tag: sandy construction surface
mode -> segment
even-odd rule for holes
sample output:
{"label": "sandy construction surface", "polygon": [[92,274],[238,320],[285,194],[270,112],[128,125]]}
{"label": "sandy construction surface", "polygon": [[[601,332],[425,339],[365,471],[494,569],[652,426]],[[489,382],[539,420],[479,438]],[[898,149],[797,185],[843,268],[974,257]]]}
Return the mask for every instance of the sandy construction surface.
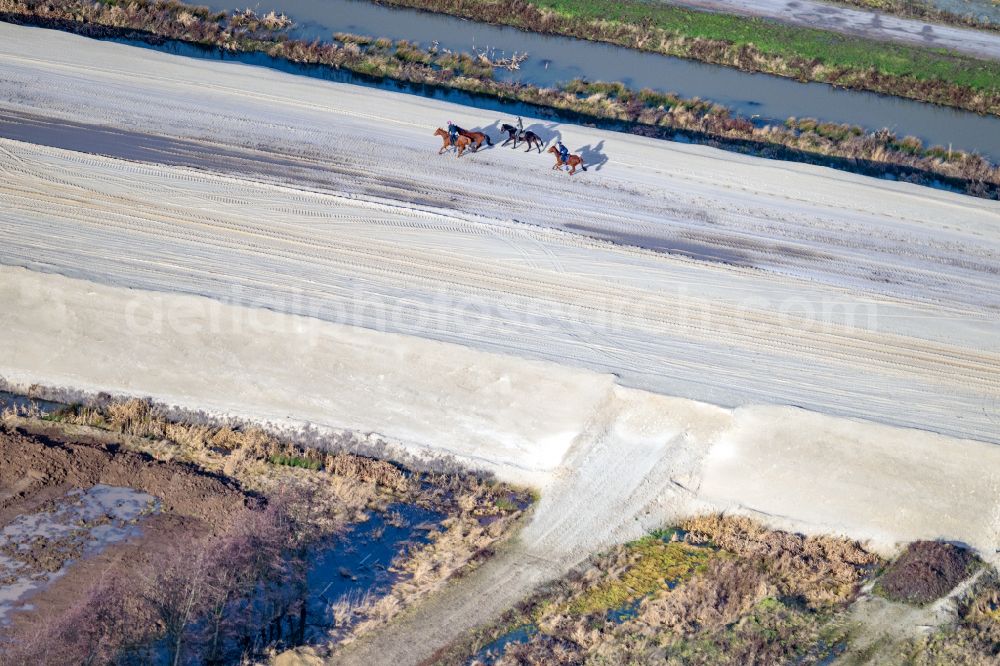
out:
{"label": "sandy construction surface", "polygon": [[[0,148],[5,223],[0,230],[0,262],[117,285],[180,292],[613,373],[625,385],[732,407],[752,403],[785,404],[996,442],[1000,204],[816,168],[742,157],[713,150],[574,127],[547,125],[575,150],[588,146],[605,154],[608,162],[577,177],[549,171],[549,158],[496,148],[461,160],[437,154],[432,128],[451,118],[467,126],[491,126],[498,116],[425,99],[308,80],[247,66],[197,61],[45,31],[0,25],[0,108],[71,123],[99,121],[125,138],[108,142],[104,152],[127,152],[145,135],[160,137],[135,163],[3,140]],[[42,131],[39,139],[58,144],[60,133]]]}
{"label": "sandy construction surface", "polygon": [[952,50],[981,59],[1000,59],[1000,34],[899,17],[888,14],[810,0],[664,0],[673,4],[714,11],[769,18],[800,26],[817,28],[880,40],[893,41],[911,45]]}
{"label": "sandy construction surface", "polygon": [[450,455],[544,489],[535,517],[512,550],[390,632],[355,649],[358,664],[372,653],[406,664],[598,549],[690,510],[724,507],[753,512],[795,529],[841,531],[890,549],[897,540],[936,536],[965,540],[989,554],[997,540],[1000,421],[1000,204],[914,186],[531,119],[525,122],[594,157],[594,168],[575,177],[550,171],[548,157],[495,148],[468,157],[438,156],[433,128],[451,119],[466,127],[494,127],[496,114],[429,100],[304,79],[253,67],[183,58],[0,23],[0,138],[0,167],[0,375],[15,381],[137,393],[180,405],[293,426],[306,424],[377,432],[422,456]]}

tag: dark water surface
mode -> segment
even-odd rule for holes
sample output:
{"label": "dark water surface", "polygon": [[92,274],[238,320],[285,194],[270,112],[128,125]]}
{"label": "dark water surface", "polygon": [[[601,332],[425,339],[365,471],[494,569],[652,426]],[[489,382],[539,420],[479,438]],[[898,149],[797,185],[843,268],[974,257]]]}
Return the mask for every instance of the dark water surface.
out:
{"label": "dark water surface", "polygon": [[[384,514],[373,512],[366,522],[354,526],[333,547],[319,551],[311,558],[307,579],[308,596],[305,600],[309,629],[305,637],[306,642],[321,642],[326,638],[328,629],[335,623],[334,608],[339,601],[359,602],[367,596],[378,597],[387,594],[401,575],[391,570],[392,562],[409,548],[422,545],[429,541],[429,530],[439,525],[445,516],[441,513],[413,505],[395,504]],[[389,520],[388,515],[396,515],[396,520]]]}

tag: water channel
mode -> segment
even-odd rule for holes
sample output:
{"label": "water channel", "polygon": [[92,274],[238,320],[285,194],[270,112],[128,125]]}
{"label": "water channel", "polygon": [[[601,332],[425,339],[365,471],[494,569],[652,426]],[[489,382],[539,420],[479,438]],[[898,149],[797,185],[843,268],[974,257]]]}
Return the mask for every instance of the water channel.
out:
{"label": "water channel", "polygon": [[[494,49],[499,53],[527,52],[530,56],[517,71],[497,70],[497,78],[550,86],[579,77],[594,81],[620,81],[631,87],[673,92],[685,97],[700,97],[725,105],[743,116],[782,121],[791,116],[858,125],[870,130],[887,128],[901,135],[915,135],[928,144],[978,152],[994,161],[1000,161],[1000,118],[887,96],[838,88],[820,83],[803,83],[775,76],[742,72],[738,70],[572,38],[531,33],[508,27],[494,26],[428,12],[386,7],[362,0],[273,0],[255,5],[258,11],[280,10],[296,21],[293,37],[329,41],[337,31],[408,40],[458,51]],[[210,6],[216,10],[230,9],[228,0],[212,0]]]}

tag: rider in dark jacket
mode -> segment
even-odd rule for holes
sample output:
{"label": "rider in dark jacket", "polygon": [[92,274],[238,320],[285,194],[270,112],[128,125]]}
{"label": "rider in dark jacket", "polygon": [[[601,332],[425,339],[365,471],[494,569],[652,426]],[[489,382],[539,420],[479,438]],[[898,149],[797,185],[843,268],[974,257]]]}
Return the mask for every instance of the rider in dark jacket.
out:
{"label": "rider in dark jacket", "polygon": [[454,124],[450,119],[447,126],[450,140],[453,145],[456,143],[458,135],[459,130],[458,126]]}
{"label": "rider in dark jacket", "polygon": [[567,165],[569,158],[569,152],[567,148],[562,144],[561,140],[557,140],[557,148],[559,152],[561,161],[562,161],[563,165]]}

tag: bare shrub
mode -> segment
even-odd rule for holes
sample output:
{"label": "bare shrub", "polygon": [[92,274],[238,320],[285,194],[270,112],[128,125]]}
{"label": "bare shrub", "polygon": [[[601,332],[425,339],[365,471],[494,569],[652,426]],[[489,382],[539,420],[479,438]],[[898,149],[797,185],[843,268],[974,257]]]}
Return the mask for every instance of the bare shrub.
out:
{"label": "bare shrub", "polygon": [[154,618],[133,586],[113,575],[96,582],[87,593],[58,617],[42,617],[30,625],[20,625],[17,631],[6,636],[6,641],[0,641],[0,665],[7,666],[30,664],[41,666],[62,666],[66,664],[97,665],[112,663],[116,656],[153,640],[156,634]]}
{"label": "bare shrub", "polygon": [[161,437],[164,433],[164,423],[153,410],[151,401],[147,399],[132,398],[122,401],[116,401],[109,404],[106,409],[110,426],[117,431],[130,435],[141,437]]}

